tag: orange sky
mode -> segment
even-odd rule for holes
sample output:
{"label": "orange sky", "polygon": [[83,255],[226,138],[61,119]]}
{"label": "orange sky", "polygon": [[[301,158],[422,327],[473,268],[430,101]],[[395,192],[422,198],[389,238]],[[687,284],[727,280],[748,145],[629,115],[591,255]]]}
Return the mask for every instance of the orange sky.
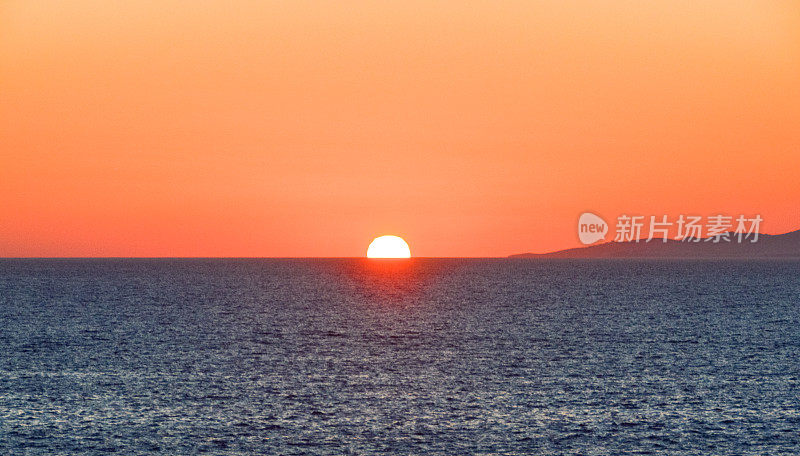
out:
{"label": "orange sky", "polygon": [[800,5],[795,0],[643,1],[340,1],[212,2],[75,0],[68,2],[13,0],[0,3],[0,256],[363,256],[371,239],[383,233],[404,236],[416,256],[499,256],[526,251],[538,252],[578,246],[575,221],[587,209],[612,219],[619,214],[762,214],[766,233],[800,229]]}

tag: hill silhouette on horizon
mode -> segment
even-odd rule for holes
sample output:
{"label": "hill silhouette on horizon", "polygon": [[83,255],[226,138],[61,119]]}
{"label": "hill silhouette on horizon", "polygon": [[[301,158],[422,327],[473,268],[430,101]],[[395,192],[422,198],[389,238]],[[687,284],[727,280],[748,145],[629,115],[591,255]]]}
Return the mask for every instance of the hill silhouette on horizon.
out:
{"label": "hill silhouette on horizon", "polygon": [[721,240],[715,243],[711,238],[691,238],[684,241],[669,239],[665,242],[659,237],[648,242],[644,241],[609,242],[539,254],[534,253],[510,254],[508,258],[654,258],[677,259],[713,259],[734,258],[747,259],[770,258],[800,258],[800,229],[787,233],[776,235],[760,234],[757,241],[752,243],[750,239],[743,239],[741,243],[737,242],[736,233],[729,232],[730,241]]}

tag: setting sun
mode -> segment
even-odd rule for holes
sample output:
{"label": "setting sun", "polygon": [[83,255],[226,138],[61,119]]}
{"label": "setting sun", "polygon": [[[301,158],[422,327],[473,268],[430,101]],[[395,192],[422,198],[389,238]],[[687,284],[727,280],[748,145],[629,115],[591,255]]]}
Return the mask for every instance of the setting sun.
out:
{"label": "setting sun", "polygon": [[376,238],[371,242],[366,253],[368,258],[410,258],[410,250],[408,244],[400,237],[392,235],[385,235]]}

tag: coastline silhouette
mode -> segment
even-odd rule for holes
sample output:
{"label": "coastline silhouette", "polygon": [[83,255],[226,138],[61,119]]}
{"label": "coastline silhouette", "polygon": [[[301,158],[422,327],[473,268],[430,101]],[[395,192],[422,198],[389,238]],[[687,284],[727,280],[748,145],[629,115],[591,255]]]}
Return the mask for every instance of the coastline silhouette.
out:
{"label": "coastline silhouette", "polygon": [[648,243],[644,241],[608,242],[582,247],[560,250],[541,254],[527,253],[509,255],[509,258],[633,258],[696,259],[737,258],[741,259],[800,258],[800,230],[777,235],[760,234],[756,243],[746,239],[740,243],[736,241],[736,233],[729,232],[730,242],[713,242],[712,238],[690,238],[683,240],[668,239],[666,243],[659,239],[654,239]]}

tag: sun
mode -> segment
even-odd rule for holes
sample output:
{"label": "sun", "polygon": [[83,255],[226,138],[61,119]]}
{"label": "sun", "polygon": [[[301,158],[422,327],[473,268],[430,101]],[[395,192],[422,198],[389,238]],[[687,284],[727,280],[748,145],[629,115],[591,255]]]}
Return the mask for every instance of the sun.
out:
{"label": "sun", "polygon": [[368,258],[410,258],[411,254],[408,244],[400,237],[392,235],[385,235],[376,238],[371,242],[366,253]]}

